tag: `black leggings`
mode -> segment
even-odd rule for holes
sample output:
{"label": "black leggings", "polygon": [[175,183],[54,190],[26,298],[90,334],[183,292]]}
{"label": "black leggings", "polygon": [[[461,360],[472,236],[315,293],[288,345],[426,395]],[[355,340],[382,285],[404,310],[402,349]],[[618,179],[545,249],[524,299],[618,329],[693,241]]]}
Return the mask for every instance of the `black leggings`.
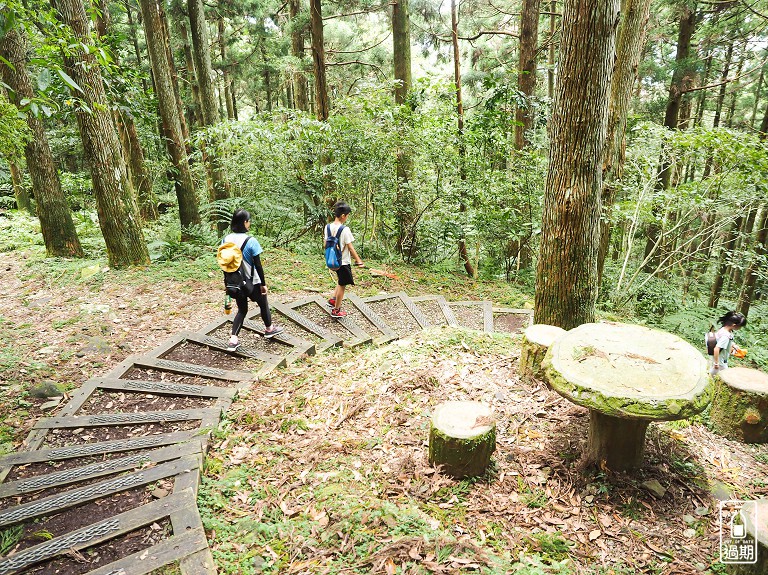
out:
{"label": "black leggings", "polygon": [[[256,302],[259,306],[262,320],[268,329],[272,324],[271,314],[266,295],[261,293],[260,285],[256,285],[253,292],[250,297],[251,300]],[[233,322],[231,334],[237,336],[241,329],[248,312],[248,297],[244,297],[235,299],[237,306],[237,312],[233,320]]]}

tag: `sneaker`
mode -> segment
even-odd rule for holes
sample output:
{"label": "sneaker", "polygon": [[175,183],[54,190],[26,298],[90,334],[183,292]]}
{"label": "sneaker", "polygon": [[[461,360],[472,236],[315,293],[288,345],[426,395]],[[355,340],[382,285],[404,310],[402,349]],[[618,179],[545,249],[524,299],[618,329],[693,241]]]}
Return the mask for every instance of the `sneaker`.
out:
{"label": "sneaker", "polygon": [[332,308],[335,308],[336,306],[336,302],[335,298],[331,298],[327,300],[327,305]]}
{"label": "sneaker", "polygon": [[272,326],[264,331],[264,338],[271,338],[283,332],[284,328],[281,326],[277,326],[273,324]]}
{"label": "sneaker", "polygon": [[347,316],[348,315],[345,311],[335,308],[333,309],[332,309],[330,313],[331,317],[336,318],[342,318]]}
{"label": "sneaker", "polygon": [[239,341],[234,341],[230,340],[227,347],[227,351],[236,351],[240,345]]}

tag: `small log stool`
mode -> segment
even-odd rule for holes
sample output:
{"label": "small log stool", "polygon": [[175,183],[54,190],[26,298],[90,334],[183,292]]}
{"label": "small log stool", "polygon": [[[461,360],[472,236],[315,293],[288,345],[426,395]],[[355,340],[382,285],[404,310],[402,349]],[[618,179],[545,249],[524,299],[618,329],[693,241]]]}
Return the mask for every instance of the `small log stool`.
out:
{"label": "small log stool", "polygon": [[[741,512],[747,537],[756,541],[756,563],[734,564],[727,565],[726,572],[730,575],[765,575],[768,571],[768,499],[759,499],[745,502]],[[756,517],[757,522],[753,521]]]}
{"label": "small log stool", "polygon": [[566,330],[559,327],[545,324],[534,324],[525,329],[521,345],[521,354],[519,362],[519,374],[527,376],[542,379],[544,375],[541,365],[548,349],[557,338],[566,333]]}
{"label": "small log stool", "polygon": [[728,438],[746,443],[768,443],[768,375],[755,369],[736,367],[719,371],[715,377],[715,385],[710,416],[715,431]]}
{"label": "small log stool", "polygon": [[442,465],[445,472],[456,477],[476,476],[483,474],[490,462],[491,455],[495,449],[496,425],[489,405],[473,401],[449,401],[438,405],[432,414],[429,442],[429,463],[434,466]]}
{"label": "small log stool", "polygon": [[646,430],[651,421],[685,419],[703,410],[710,401],[711,383],[705,359],[699,351],[677,336],[637,325],[606,322],[581,325],[555,340],[544,359],[543,368],[551,387],[569,400],[590,409],[590,425],[586,457],[587,463],[594,463],[618,471],[633,469],[642,465]]}

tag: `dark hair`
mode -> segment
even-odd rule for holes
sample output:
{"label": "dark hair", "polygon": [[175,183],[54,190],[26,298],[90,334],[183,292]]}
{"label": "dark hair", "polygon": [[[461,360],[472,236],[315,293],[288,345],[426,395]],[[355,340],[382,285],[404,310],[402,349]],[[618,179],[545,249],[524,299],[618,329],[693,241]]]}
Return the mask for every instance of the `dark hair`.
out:
{"label": "dark hair", "polygon": [[740,328],[745,326],[747,322],[746,317],[742,314],[735,311],[729,311],[718,319],[719,323],[724,326],[728,325],[732,325]]}
{"label": "dark hair", "polygon": [[231,228],[233,232],[238,233],[247,233],[247,230],[245,226],[246,221],[247,223],[251,218],[249,212],[244,209],[238,209],[232,214],[231,224]]}
{"label": "dark hair", "polygon": [[334,217],[338,218],[345,214],[351,213],[351,208],[346,202],[340,201],[333,205],[332,209]]}

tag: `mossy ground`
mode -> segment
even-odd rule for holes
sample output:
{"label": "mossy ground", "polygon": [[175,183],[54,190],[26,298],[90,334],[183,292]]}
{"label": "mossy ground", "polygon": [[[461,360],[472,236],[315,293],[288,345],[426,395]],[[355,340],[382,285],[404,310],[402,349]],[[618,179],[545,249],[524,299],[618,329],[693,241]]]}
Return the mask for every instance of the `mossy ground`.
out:
{"label": "mossy ground", "polygon": [[[717,573],[715,485],[726,486],[737,498],[757,497],[768,490],[767,448],[732,444],[708,431],[705,415],[692,422],[655,425],[649,430],[646,466],[632,477],[581,468],[579,462],[586,433],[586,413],[535,381],[517,377],[518,339],[444,328],[384,347],[338,350],[273,373],[235,404],[213,445],[199,499],[213,552],[222,573],[638,573],[694,573],[699,567]],[[106,261],[45,259],[38,248],[0,254],[0,316],[1,440],[6,451],[17,447],[42,410],[27,394],[31,385],[48,379],[73,389],[92,376],[102,374],[131,353],[143,353],[182,329],[197,329],[221,314],[221,280],[211,252],[197,259],[164,262],[130,270],[106,270]],[[498,416],[497,448],[489,474],[474,480],[455,481],[430,468],[425,460],[430,408],[445,399],[478,399],[492,403]],[[358,295],[404,290],[411,294],[439,293],[452,300],[490,298],[498,305],[523,308],[533,298],[507,283],[469,281],[458,272],[438,272],[370,261],[368,265],[395,273],[399,279],[375,278],[367,270],[356,270]],[[321,259],[273,249],[263,256],[272,297],[293,297],[333,288]],[[667,489],[658,501],[639,486],[652,477]],[[90,337],[106,340],[108,350],[87,351]],[[685,515],[696,517],[694,535],[686,534]],[[95,266],[97,272],[85,278],[82,270]]]}

